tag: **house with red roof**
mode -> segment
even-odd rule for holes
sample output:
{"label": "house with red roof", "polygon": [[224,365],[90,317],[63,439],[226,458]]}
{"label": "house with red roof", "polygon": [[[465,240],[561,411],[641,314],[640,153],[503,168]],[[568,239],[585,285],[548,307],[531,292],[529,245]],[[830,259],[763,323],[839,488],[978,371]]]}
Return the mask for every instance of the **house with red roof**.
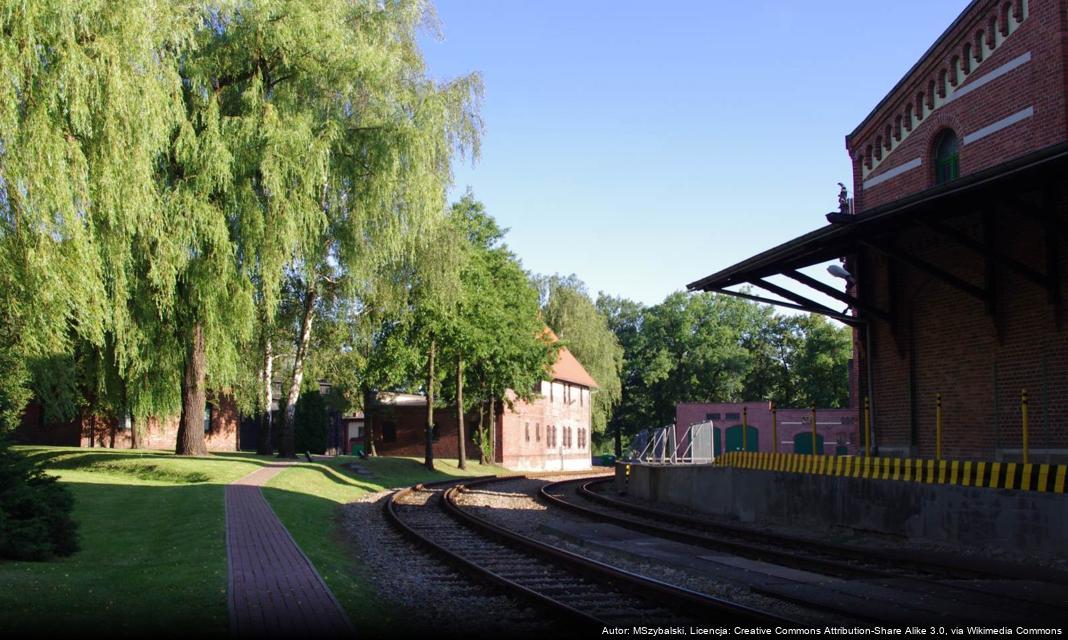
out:
{"label": "house with red roof", "polygon": [[[598,384],[568,349],[561,347],[547,380],[539,381],[533,399],[522,401],[514,391],[509,390],[505,402],[497,402],[494,416],[484,418],[491,421],[496,434],[495,462],[507,468],[519,471],[581,470],[591,467],[590,429],[591,425],[591,394]],[[345,452],[364,447],[365,421],[372,421],[376,452],[380,455],[399,456],[423,456],[425,452],[426,398],[422,394],[380,393],[367,415],[357,414],[343,419],[347,437]],[[457,424],[455,407],[434,409],[435,432],[433,444],[435,457],[457,458],[458,454]],[[478,410],[465,416],[466,450],[469,459],[478,459],[479,451],[475,435],[480,429]]]}

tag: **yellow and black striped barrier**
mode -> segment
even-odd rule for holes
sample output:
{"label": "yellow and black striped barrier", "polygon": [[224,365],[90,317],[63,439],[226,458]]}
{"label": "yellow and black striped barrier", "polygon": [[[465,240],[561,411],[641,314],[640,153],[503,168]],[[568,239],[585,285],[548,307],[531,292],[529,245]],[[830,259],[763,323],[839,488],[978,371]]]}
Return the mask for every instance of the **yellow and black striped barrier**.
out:
{"label": "yellow and black striped barrier", "polygon": [[725,453],[716,460],[716,464],[747,469],[898,481],[1045,492],[1064,494],[1068,465],[968,461],[856,456],[836,456],[783,453],[734,451]]}

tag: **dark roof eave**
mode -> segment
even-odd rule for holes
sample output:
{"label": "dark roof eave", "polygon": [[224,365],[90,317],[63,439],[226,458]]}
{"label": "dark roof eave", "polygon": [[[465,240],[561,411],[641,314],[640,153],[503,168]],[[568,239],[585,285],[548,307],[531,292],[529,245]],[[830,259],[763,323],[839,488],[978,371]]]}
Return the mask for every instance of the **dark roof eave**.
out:
{"label": "dark roof eave", "polygon": [[788,265],[795,267],[811,265],[845,255],[857,237],[870,229],[875,231],[878,223],[892,221],[921,208],[971,195],[986,186],[1043,171],[1068,159],[1068,142],[1063,142],[956,180],[859,213],[850,223],[828,225],[807,233],[727,268],[686,285],[689,291],[720,289],[772,274]]}

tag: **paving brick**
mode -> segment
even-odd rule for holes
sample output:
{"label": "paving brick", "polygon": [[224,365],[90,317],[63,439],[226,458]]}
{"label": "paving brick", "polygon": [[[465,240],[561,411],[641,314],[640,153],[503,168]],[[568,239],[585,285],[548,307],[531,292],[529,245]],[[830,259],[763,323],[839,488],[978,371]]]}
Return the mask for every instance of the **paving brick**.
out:
{"label": "paving brick", "polygon": [[228,601],[231,634],[241,636],[352,635],[351,624],[330,590],[265,500],[260,489],[268,480],[284,470],[290,463],[274,463],[237,480],[226,488],[226,521],[229,576]]}

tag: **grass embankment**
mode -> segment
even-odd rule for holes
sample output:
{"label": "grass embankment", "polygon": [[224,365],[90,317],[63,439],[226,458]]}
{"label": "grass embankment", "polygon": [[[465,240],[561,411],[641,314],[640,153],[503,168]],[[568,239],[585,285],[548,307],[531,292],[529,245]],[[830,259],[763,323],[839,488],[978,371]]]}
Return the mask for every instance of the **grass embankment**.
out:
{"label": "grass embankment", "polygon": [[[69,487],[75,499],[73,518],[78,522],[82,550],[72,556],[47,562],[0,562],[0,631],[31,631],[35,634],[71,632],[158,633],[169,635],[194,628],[198,635],[224,634],[227,626],[226,592],[227,580],[223,498],[225,485],[275,459],[247,454],[222,454],[201,458],[178,457],[166,452],[54,447],[20,447]],[[340,506],[370,492],[458,475],[479,475],[502,470],[471,464],[466,474],[459,473],[453,461],[438,461],[439,472],[427,472],[416,459],[388,458],[360,461],[375,476],[363,478],[343,467],[353,458],[339,458],[313,463],[301,463],[275,477],[264,492],[271,505],[359,627],[382,616],[375,609],[375,595],[359,571],[359,562],[343,537],[339,522]]]}

